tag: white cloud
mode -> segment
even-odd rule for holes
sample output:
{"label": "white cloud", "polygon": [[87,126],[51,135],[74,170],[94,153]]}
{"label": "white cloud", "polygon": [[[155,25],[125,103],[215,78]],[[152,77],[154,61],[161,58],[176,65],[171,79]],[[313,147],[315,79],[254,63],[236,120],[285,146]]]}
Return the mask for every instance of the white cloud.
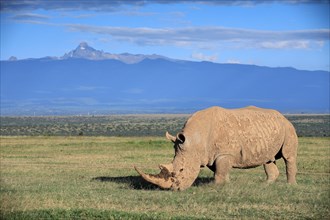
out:
{"label": "white cloud", "polygon": [[51,0],[53,1],[47,0],[1,0],[1,11],[17,11],[36,10],[40,9],[47,10],[57,10],[76,11],[80,10],[99,11],[117,11],[123,9],[121,8],[127,6],[140,7],[152,4],[194,4],[198,5],[203,4],[207,4],[217,6],[229,5],[234,6],[253,6],[259,4],[273,4],[279,2],[282,4],[288,4],[292,5],[297,4],[307,4],[311,3],[316,4],[329,4],[328,0],[261,0],[225,0],[221,1],[211,0],[167,0],[127,0],[115,1],[95,0],[91,1],[83,0],[85,1],[69,0]]}
{"label": "white cloud", "polygon": [[79,86],[75,88],[75,90],[82,91],[92,91],[100,89],[100,87],[88,86]]}
{"label": "white cloud", "polygon": [[261,48],[274,49],[283,49],[287,48],[298,49],[306,49],[310,47],[311,42],[307,40],[303,40],[299,41],[278,41],[270,42],[264,41],[266,42],[261,42],[258,44]]}
{"label": "white cloud", "polygon": [[226,61],[226,63],[233,64],[240,64],[241,62],[239,60],[235,59],[230,59]]}
{"label": "white cloud", "polygon": [[[330,29],[316,29],[306,30],[284,31],[265,31],[250,29],[229,28],[216,26],[201,26],[178,28],[160,28],[138,27],[133,28],[129,27],[99,26],[76,24],[58,24],[35,20],[21,20],[18,22],[25,22],[40,25],[57,26],[64,27],[73,32],[83,32],[106,36],[112,40],[122,41],[144,46],[167,46],[188,47],[202,49],[212,48],[213,50],[218,49],[222,46],[229,48],[250,48],[273,49],[296,49],[319,48],[324,46],[324,42],[329,41]],[[211,60],[218,59],[214,56],[209,57],[205,57],[201,60]],[[196,54],[194,56],[198,59],[203,56]]]}
{"label": "white cloud", "polygon": [[51,17],[39,14],[31,13],[25,13],[23,14],[17,14],[11,17],[11,19],[16,20],[47,20]]}
{"label": "white cloud", "polygon": [[68,92],[81,91],[91,92],[98,91],[102,91],[110,89],[110,87],[94,86],[79,85],[79,86],[68,88],[61,88],[60,90],[64,92]]}
{"label": "white cloud", "polygon": [[102,26],[97,26],[74,24],[66,24],[65,26],[72,31],[76,31],[83,32],[106,35],[109,35],[116,40],[129,42],[141,45],[156,45],[160,46],[164,45],[187,46],[207,47],[208,44],[211,47],[216,47],[213,45],[219,45],[225,42],[233,47],[257,48],[270,49],[281,49],[285,48],[298,49],[305,49],[311,46],[321,47],[323,41],[329,41],[330,29],[320,29],[293,31],[263,31],[251,29],[243,29],[219,27],[198,27],[176,28],[152,28],[140,27],[136,28],[124,27]]}
{"label": "white cloud", "polygon": [[218,55],[205,55],[202,53],[198,53],[194,52],[193,54],[192,52],[191,58],[198,60],[209,61],[214,62],[218,60]]}

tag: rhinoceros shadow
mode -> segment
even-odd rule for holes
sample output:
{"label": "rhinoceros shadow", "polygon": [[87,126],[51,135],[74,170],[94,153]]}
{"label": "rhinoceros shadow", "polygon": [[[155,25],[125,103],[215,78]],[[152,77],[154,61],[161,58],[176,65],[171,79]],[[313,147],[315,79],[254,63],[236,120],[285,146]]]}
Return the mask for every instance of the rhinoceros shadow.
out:
{"label": "rhinoceros shadow", "polygon": [[112,182],[127,186],[130,188],[138,190],[154,190],[158,189],[158,187],[145,181],[139,176],[123,176],[113,177],[105,176],[102,176],[98,177],[92,178],[92,181],[107,182]]}
{"label": "rhinoceros shadow", "polygon": [[[127,187],[137,190],[159,190],[159,187],[148,182],[143,179],[139,176],[122,176],[114,177],[104,176],[101,176],[93,178],[92,177],[91,181],[108,182],[112,182],[124,185]],[[202,186],[202,185],[211,183],[213,180],[213,178],[203,177],[198,177],[195,181],[193,185],[194,186]]]}

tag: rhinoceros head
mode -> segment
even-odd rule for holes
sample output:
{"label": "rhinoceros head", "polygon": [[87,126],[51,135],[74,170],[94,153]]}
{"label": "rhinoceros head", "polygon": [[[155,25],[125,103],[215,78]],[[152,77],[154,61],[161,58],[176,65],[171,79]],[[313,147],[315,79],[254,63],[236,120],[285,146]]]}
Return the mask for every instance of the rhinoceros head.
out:
{"label": "rhinoceros head", "polygon": [[185,136],[183,132],[178,133],[176,137],[173,136],[166,132],[166,137],[174,143],[175,156],[171,164],[163,165],[159,165],[160,170],[161,170],[159,174],[155,175],[150,174],[146,174],[136,167],[135,168],[138,173],[147,181],[156,185],[164,189],[183,190],[191,186],[197,177],[200,171],[201,162],[200,153],[195,147],[192,140]]}

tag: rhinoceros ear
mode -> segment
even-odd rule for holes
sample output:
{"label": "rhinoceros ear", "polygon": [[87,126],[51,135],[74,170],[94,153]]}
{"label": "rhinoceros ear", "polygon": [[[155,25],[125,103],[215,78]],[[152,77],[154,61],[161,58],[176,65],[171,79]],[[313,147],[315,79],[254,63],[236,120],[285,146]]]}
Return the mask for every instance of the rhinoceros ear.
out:
{"label": "rhinoceros ear", "polygon": [[181,133],[178,133],[176,138],[182,145],[184,143],[186,138],[185,138],[184,134],[180,132]]}
{"label": "rhinoceros ear", "polygon": [[176,141],[176,137],[175,137],[171,135],[167,132],[166,133],[166,137],[167,139],[172,141],[174,143]]}

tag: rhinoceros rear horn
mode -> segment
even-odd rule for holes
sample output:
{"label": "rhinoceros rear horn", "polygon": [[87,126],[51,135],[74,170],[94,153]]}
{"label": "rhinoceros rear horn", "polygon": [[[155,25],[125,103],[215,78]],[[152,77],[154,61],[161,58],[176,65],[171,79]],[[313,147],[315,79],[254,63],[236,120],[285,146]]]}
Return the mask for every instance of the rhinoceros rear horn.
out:
{"label": "rhinoceros rear horn", "polygon": [[171,188],[172,185],[174,181],[174,178],[172,172],[172,164],[168,165],[161,165],[158,167],[162,170],[161,171],[160,173],[156,175],[150,174],[146,174],[135,166],[134,167],[137,172],[142,176],[142,178],[148,182],[149,182],[158,186],[161,188],[166,189]]}
{"label": "rhinoceros rear horn", "polygon": [[170,132],[166,132],[166,137],[167,139],[172,141],[174,143],[176,141],[176,137],[175,137],[170,134],[168,133]]}

